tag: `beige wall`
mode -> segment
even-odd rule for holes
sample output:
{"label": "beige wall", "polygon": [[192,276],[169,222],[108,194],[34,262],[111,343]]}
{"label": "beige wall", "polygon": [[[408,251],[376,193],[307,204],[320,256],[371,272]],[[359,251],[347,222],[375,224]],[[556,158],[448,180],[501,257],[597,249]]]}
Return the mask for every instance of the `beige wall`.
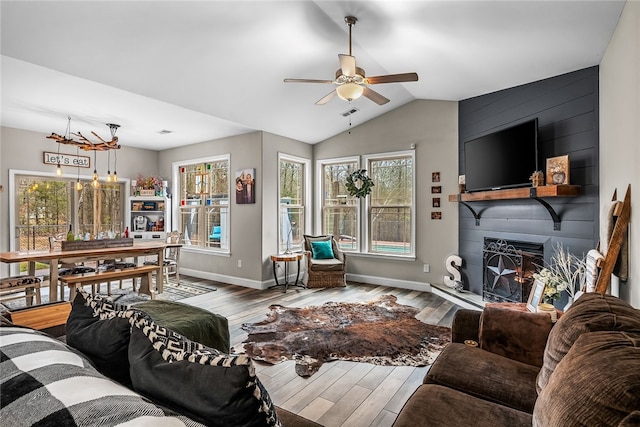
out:
{"label": "beige wall", "polygon": [[[225,154],[231,154],[231,173],[233,177],[237,169],[256,168],[256,204],[237,205],[232,197],[230,208],[231,221],[230,228],[230,255],[219,254],[183,248],[184,257],[180,260],[184,271],[197,277],[209,278],[235,284],[257,288],[262,288],[270,284],[273,276],[269,255],[277,252],[278,205],[277,200],[278,152],[284,153],[310,159],[312,150],[310,145],[297,141],[263,132],[255,132],[247,134],[205,142],[163,151],[159,155],[160,172],[162,176],[172,177],[172,166],[174,162]],[[243,267],[237,267],[240,260]]]}
{"label": "beige wall", "polygon": [[620,296],[634,306],[640,308],[640,220],[640,28],[640,1],[627,1],[615,32],[609,44],[600,66],[600,188],[601,212],[607,212],[610,199],[614,189],[618,189],[619,198],[623,197],[627,184],[632,184],[632,202],[630,236],[630,274],[628,282],[620,284]]}
{"label": "beige wall", "polygon": [[[159,170],[162,176],[172,177],[172,163],[179,161],[193,160],[217,155],[230,154],[231,164],[230,168],[231,178],[235,177],[236,169],[256,168],[256,204],[236,205],[233,196],[230,201],[230,255],[214,254],[189,248],[182,248],[181,266],[187,273],[206,278],[258,288],[263,278],[262,265],[261,237],[262,233],[261,219],[263,198],[262,187],[263,178],[262,163],[262,132],[255,132],[247,134],[200,143],[162,151],[159,155]],[[174,218],[177,213],[176,208],[178,202],[174,202]],[[243,265],[238,268],[238,261]]]}
{"label": "beige wall", "polygon": [[[389,279],[387,284],[401,286],[403,281],[415,285],[430,283],[443,283],[446,257],[457,252],[458,240],[458,205],[447,201],[447,195],[457,193],[458,171],[458,102],[417,100],[361,125],[351,129],[351,133],[345,132],[314,146],[314,160],[404,150],[409,150],[415,143],[416,165],[416,260],[401,260],[391,257],[375,257],[353,254],[348,257],[348,272],[353,275]],[[436,171],[441,172],[441,204],[442,220],[430,220],[432,210],[431,174]],[[430,264],[430,273],[423,273],[424,263]],[[420,286],[407,286],[415,289]]]}

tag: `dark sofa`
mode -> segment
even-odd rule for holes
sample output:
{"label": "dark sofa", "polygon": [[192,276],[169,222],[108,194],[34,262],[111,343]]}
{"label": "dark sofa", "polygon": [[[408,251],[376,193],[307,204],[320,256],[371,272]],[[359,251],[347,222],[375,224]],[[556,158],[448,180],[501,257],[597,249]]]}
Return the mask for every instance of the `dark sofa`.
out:
{"label": "dark sofa", "polygon": [[435,426],[563,426],[640,426],[640,311],[612,296],[589,293],[581,296],[553,326],[549,315],[509,309],[499,304],[487,306],[483,311],[458,310],[452,326],[452,343],[444,349],[425,376],[423,383],[406,403],[395,422],[394,427]]}
{"label": "dark sofa", "polygon": [[[131,425],[238,426],[317,426],[317,424],[274,406],[266,390],[256,375],[253,363],[248,356],[229,354],[229,336],[226,318],[204,310],[178,303],[162,302],[146,306],[149,312],[118,306],[105,299],[80,292],[77,296],[67,323],[66,344],[44,333],[3,321],[0,330],[1,373],[0,378],[0,416],[3,425],[20,426],[42,425],[87,426]],[[202,339],[207,345],[188,339],[186,334]],[[175,324],[180,333],[160,324]]]}

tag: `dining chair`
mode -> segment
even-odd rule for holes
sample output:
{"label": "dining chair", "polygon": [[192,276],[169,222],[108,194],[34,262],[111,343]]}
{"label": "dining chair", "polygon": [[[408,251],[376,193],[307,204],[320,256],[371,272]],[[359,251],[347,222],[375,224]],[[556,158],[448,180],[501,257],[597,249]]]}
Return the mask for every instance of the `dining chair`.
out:
{"label": "dining chair", "polygon": [[[167,233],[167,243],[170,245],[166,248],[164,257],[163,272],[167,284],[169,281],[169,277],[173,274],[176,278],[176,284],[180,285],[179,267],[180,251],[183,234],[175,229],[174,231]],[[144,265],[158,265],[158,261],[145,261]]]}

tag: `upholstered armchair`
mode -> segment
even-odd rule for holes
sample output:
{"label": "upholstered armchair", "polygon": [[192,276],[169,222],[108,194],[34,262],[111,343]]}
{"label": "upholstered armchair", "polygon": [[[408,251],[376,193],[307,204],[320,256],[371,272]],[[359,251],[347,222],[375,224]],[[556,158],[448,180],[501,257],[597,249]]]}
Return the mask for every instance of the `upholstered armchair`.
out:
{"label": "upholstered armchair", "polygon": [[346,286],[346,254],[341,251],[333,235],[315,236],[304,235],[304,241],[307,272],[307,287],[311,288],[332,287],[339,287]]}

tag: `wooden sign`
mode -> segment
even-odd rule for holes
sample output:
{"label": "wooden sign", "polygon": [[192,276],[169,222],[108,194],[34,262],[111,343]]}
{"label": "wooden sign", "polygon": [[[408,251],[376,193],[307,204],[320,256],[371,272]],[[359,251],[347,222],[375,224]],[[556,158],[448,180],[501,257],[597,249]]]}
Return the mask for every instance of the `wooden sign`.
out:
{"label": "wooden sign", "polygon": [[50,165],[57,165],[59,162],[61,166],[79,167],[86,168],[90,168],[90,156],[82,156],[72,155],[60,153],[60,154],[53,152],[48,152],[44,151],[43,154],[43,163]]}

